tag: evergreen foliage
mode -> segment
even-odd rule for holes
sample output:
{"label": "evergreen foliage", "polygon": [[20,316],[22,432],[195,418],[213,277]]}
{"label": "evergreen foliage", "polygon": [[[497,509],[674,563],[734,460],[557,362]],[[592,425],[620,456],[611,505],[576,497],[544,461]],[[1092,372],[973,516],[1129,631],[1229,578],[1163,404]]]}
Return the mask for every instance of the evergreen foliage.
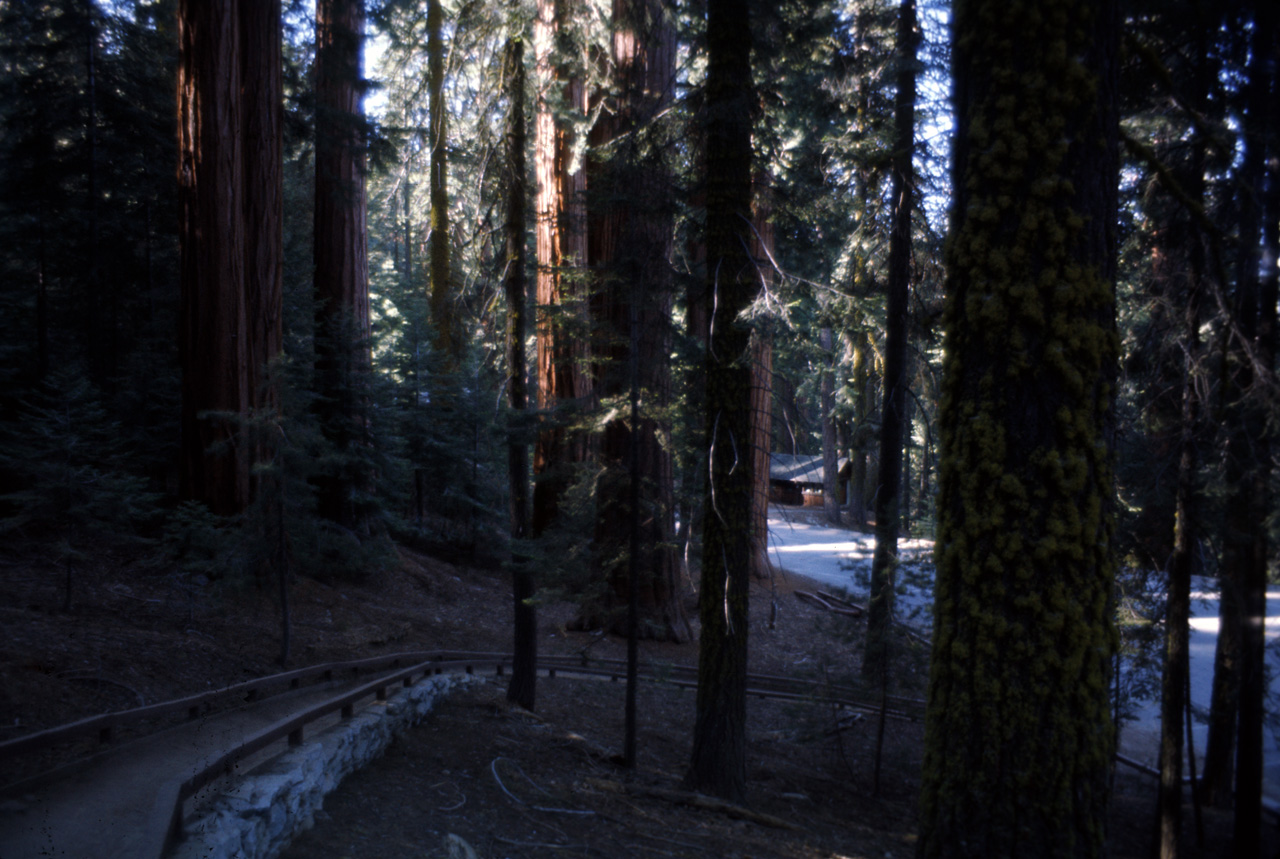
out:
{"label": "evergreen foliage", "polygon": [[142,528],[157,516],[156,495],[148,491],[146,480],[130,472],[130,453],[121,443],[118,422],[111,420],[97,392],[82,371],[69,365],[53,370],[35,395],[23,403],[18,420],[0,424],[0,485],[14,486],[0,496],[0,533],[26,540],[51,539],[54,559],[65,571],[63,610],[73,608],[74,568],[98,557],[103,551],[135,544],[144,538]]}

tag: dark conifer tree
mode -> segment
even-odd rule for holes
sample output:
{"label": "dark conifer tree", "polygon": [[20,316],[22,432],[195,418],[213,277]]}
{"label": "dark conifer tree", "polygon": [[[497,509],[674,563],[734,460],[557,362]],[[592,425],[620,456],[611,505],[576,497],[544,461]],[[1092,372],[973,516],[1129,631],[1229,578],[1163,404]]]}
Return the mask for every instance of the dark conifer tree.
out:
{"label": "dark conifer tree", "polygon": [[[1268,399],[1263,392],[1275,390],[1277,292],[1275,207],[1280,194],[1275,187],[1279,181],[1276,110],[1280,100],[1275,91],[1277,79],[1278,16],[1275,4],[1262,1],[1245,5],[1251,26],[1250,31],[1244,113],[1241,125],[1244,152],[1239,175],[1240,243],[1231,350],[1227,368],[1231,375],[1225,382],[1228,399],[1226,416],[1228,477],[1237,477],[1229,487],[1224,537],[1222,601],[1237,600],[1241,622],[1235,819],[1233,833],[1233,855],[1242,859],[1256,859],[1262,855],[1261,826],[1264,739],[1265,655],[1264,623],[1269,553],[1268,517],[1271,510],[1272,432],[1264,405]],[[1262,259],[1268,259],[1265,278],[1260,277]],[[1264,229],[1264,212],[1270,221]]]}
{"label": "dark conifer tree", "polygon": [[444,358],[446,369],[456,370],[463,348],[459,326],[454,309],[456,300],[451,287],[450,236],[448,183],[448,132],[447,111],[444,92],[444,63],[443,12],[440,0],[427,0],[428,53],[430,184],[430,301],[437,349]]}
{"label": "dark conifer tree", "polygon": [[1183,78],[1194,138],[1184,160],[1177,160],[1181,141],[1173,145],[1174,152],[1162,154],[1185,200],[1173,214],[1152,219],[1161,224],[1153,239],[1150,274],[1157,304],[1155,323],[1168,326],[1176,349],[1168,370],[1176,381],[1167,385],[1157,377],[1147,413],[1169,419],[1169,435],[1176,437],[1177,472],[1171,550],[1167,567],[1168,583],[1161,690],[1161,729],[1158,834],[1160,859],[1177,859],[1182,849],[1184,739],[1187,735],[1190,595],[1198,542],[1203,529],[1200,477],[1202,410],[1196,378],[1203,373],[1200,334],[1208,273],[1203,217],[1206,206],[1207,139],[1210,132],[1204,125],[1211,79],[1208,52],[1208,26],[1202,6],[1194,8],[1189,17],[1172,12],[1168,17],[1177,35],[1188,25],[1193,34],[1193,51]]}
{"label": "dark conifer tree", "polygon": [[908,428],[907,316],[911,273],[912,223],[914,192],[914,125],[916,90],[916,48],[918,40],[915,0],[903,0],[899,11],[898,34],[898,65],[892,173],[893,224],[890,240],[886,311],[885,350],[878,486],[875,496],[876,543],[871,575],[871,588],[863,675],[876,681],[885,678],[889,629],[894,609],[894,572],[897,562],[897,546],[903,512],[903,447]]}
{"label": "dark conifer tree", "polygon": [[684,781],[689,788],[737,801],[744,800],[746,788],[745,708],[753,471],[750,444],[751,375],[750,328],[740,317],[756,296],[758,282],[755,267],[747,252],[752,198],[752,131],[751,40],[747,3],[737,0],[710,0],[707,7],[707,78],[705,86],[706,208],[706,307],[709,335],[704,363],[706,452],[709,468],[704,502],[698,687],[691,762]]}
{"label": "dark conifer tree", "polygon": [[507,333],[508,396],[511,413],[508,435],[508,469],[514,610],[513,665],[507,696],[510,701],[532,711],[536,700],[537,631],[533,573],[522,553],[521,542],[529,537],[529,445],[526,437],[525,412],[527,408],[527,367],[525,348],[527,333],[526,215],[526,169],[525,76],[522,38],[516,37],[508,42],[504,73],[508,115],[506,138],[507,174],[507,199],[504,280],[508,314]]}

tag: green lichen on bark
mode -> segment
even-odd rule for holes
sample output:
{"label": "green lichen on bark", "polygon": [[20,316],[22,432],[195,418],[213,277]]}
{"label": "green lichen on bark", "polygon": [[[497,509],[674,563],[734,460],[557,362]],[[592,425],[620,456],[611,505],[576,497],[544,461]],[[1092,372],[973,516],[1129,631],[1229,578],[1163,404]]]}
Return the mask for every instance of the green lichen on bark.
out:
{"label": "green lichen on bark", "polygon": [[941,414],[942,442],[934,645],[921,806],[921,856],[1093,856],[1103,850],[1107,776],[1113,741],[1107,701],[1109,667],[1115,639],[1109,616],[1112,558],[1110,410],[1118,345],[1113,318],[1115,143],[1114,91],[1115,15],[1111,2],[969,2],[957,3],[954,21],[957,124],[953,229],[948,248],[947,354]]}

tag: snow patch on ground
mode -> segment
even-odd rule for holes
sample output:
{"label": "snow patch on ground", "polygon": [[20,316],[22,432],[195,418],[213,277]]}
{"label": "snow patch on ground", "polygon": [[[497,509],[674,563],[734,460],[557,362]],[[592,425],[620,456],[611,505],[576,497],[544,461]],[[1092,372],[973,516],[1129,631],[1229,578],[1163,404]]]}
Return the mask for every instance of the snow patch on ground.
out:
{"label": "snow patch on ground", "polygon": [[[825,588],[847,593],[853,601],[865,603],[869,593],[869,581],[875,542],[874,535],[817,524],[817,513],[801,508],[771,507],[769,521],[769,555],[776,569],[814,581]],[[1190,655],[1192,708],[1198,713],[1208,713],[1218,626],[1219,598],[1211,580],[1198,578],[1193,581]],[[932,623],[932,540],[909,539],[899,542],[900,563],[896,599],[898,616],[918,627],[927,635]],[[1132,718],[1122,728],[1121,745],[1127,755],[1150,765],[1156,765],[1160,725],[1158,700],[1138,700]],[[1265,626],[1269,680],[1269,713],[1275,714],[1280,707],[1280,589],[1268,590]],[[1267,733],[1264,793],[1269,801],[1280,803],[1280,736],[1269,727]],[[1202,756],[1207,737],[1207,726],[1198,719],[1193,733],[1198,759]]]}

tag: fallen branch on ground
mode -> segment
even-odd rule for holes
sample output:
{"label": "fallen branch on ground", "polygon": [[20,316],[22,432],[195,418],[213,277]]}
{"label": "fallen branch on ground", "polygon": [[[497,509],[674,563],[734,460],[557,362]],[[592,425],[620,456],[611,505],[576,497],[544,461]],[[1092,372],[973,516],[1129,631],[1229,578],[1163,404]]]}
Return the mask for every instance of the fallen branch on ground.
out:
{"label": "fallen branch on ground", "polygon": [[545,789],[533,782],[515,762],[499,756],[491,762],[491,771],[500,789],[510,798],[518,804],[525,806],[537,811],[553,813],[580,815],[593,815],[595,811],[551,807],[535,805],[529,803],[512,793],[506,786],[498,772],[497,766],[499,761],[506,761],[513,766],[516,770],[531,786],[545,795],[551,795]]}
{"label": "fallen branch on ground", "polygon": [[817,605],[831,612],[851,617],[861,617],[866,612],[863,608],[850,603],[845,607],[834,605],[823,597],[828,595],[821,595],[797,589],[794,593],[797,598]]}
{"label": "fallen branch on ground", "polygon": [[816,595],[830,602],[834,603],[862,612],[866,612],[866,607],[839,596],[823,591],[818,591]]}
{"label": "fallen branch on ground", "polygon": [[837,717],[835,726],[826,730],[823,735],[826,737],[831,737],[850,729],[864,721],[866,717],[861,713],[843,713]]}
{"label": "fallen branch on ground", "polygon": [[693,792],[635,785],[628,785],[612,780],[591,778],[585,781],[588,785],[597,789],[614,793],[626,793],[658,799],[680,805],[685,805],[704,810],[722,813],[732,818],[744,820],[773,828],[795,831],[803,831],[802,827],[776,816],[754,811],[748,808],[717,798]]}

